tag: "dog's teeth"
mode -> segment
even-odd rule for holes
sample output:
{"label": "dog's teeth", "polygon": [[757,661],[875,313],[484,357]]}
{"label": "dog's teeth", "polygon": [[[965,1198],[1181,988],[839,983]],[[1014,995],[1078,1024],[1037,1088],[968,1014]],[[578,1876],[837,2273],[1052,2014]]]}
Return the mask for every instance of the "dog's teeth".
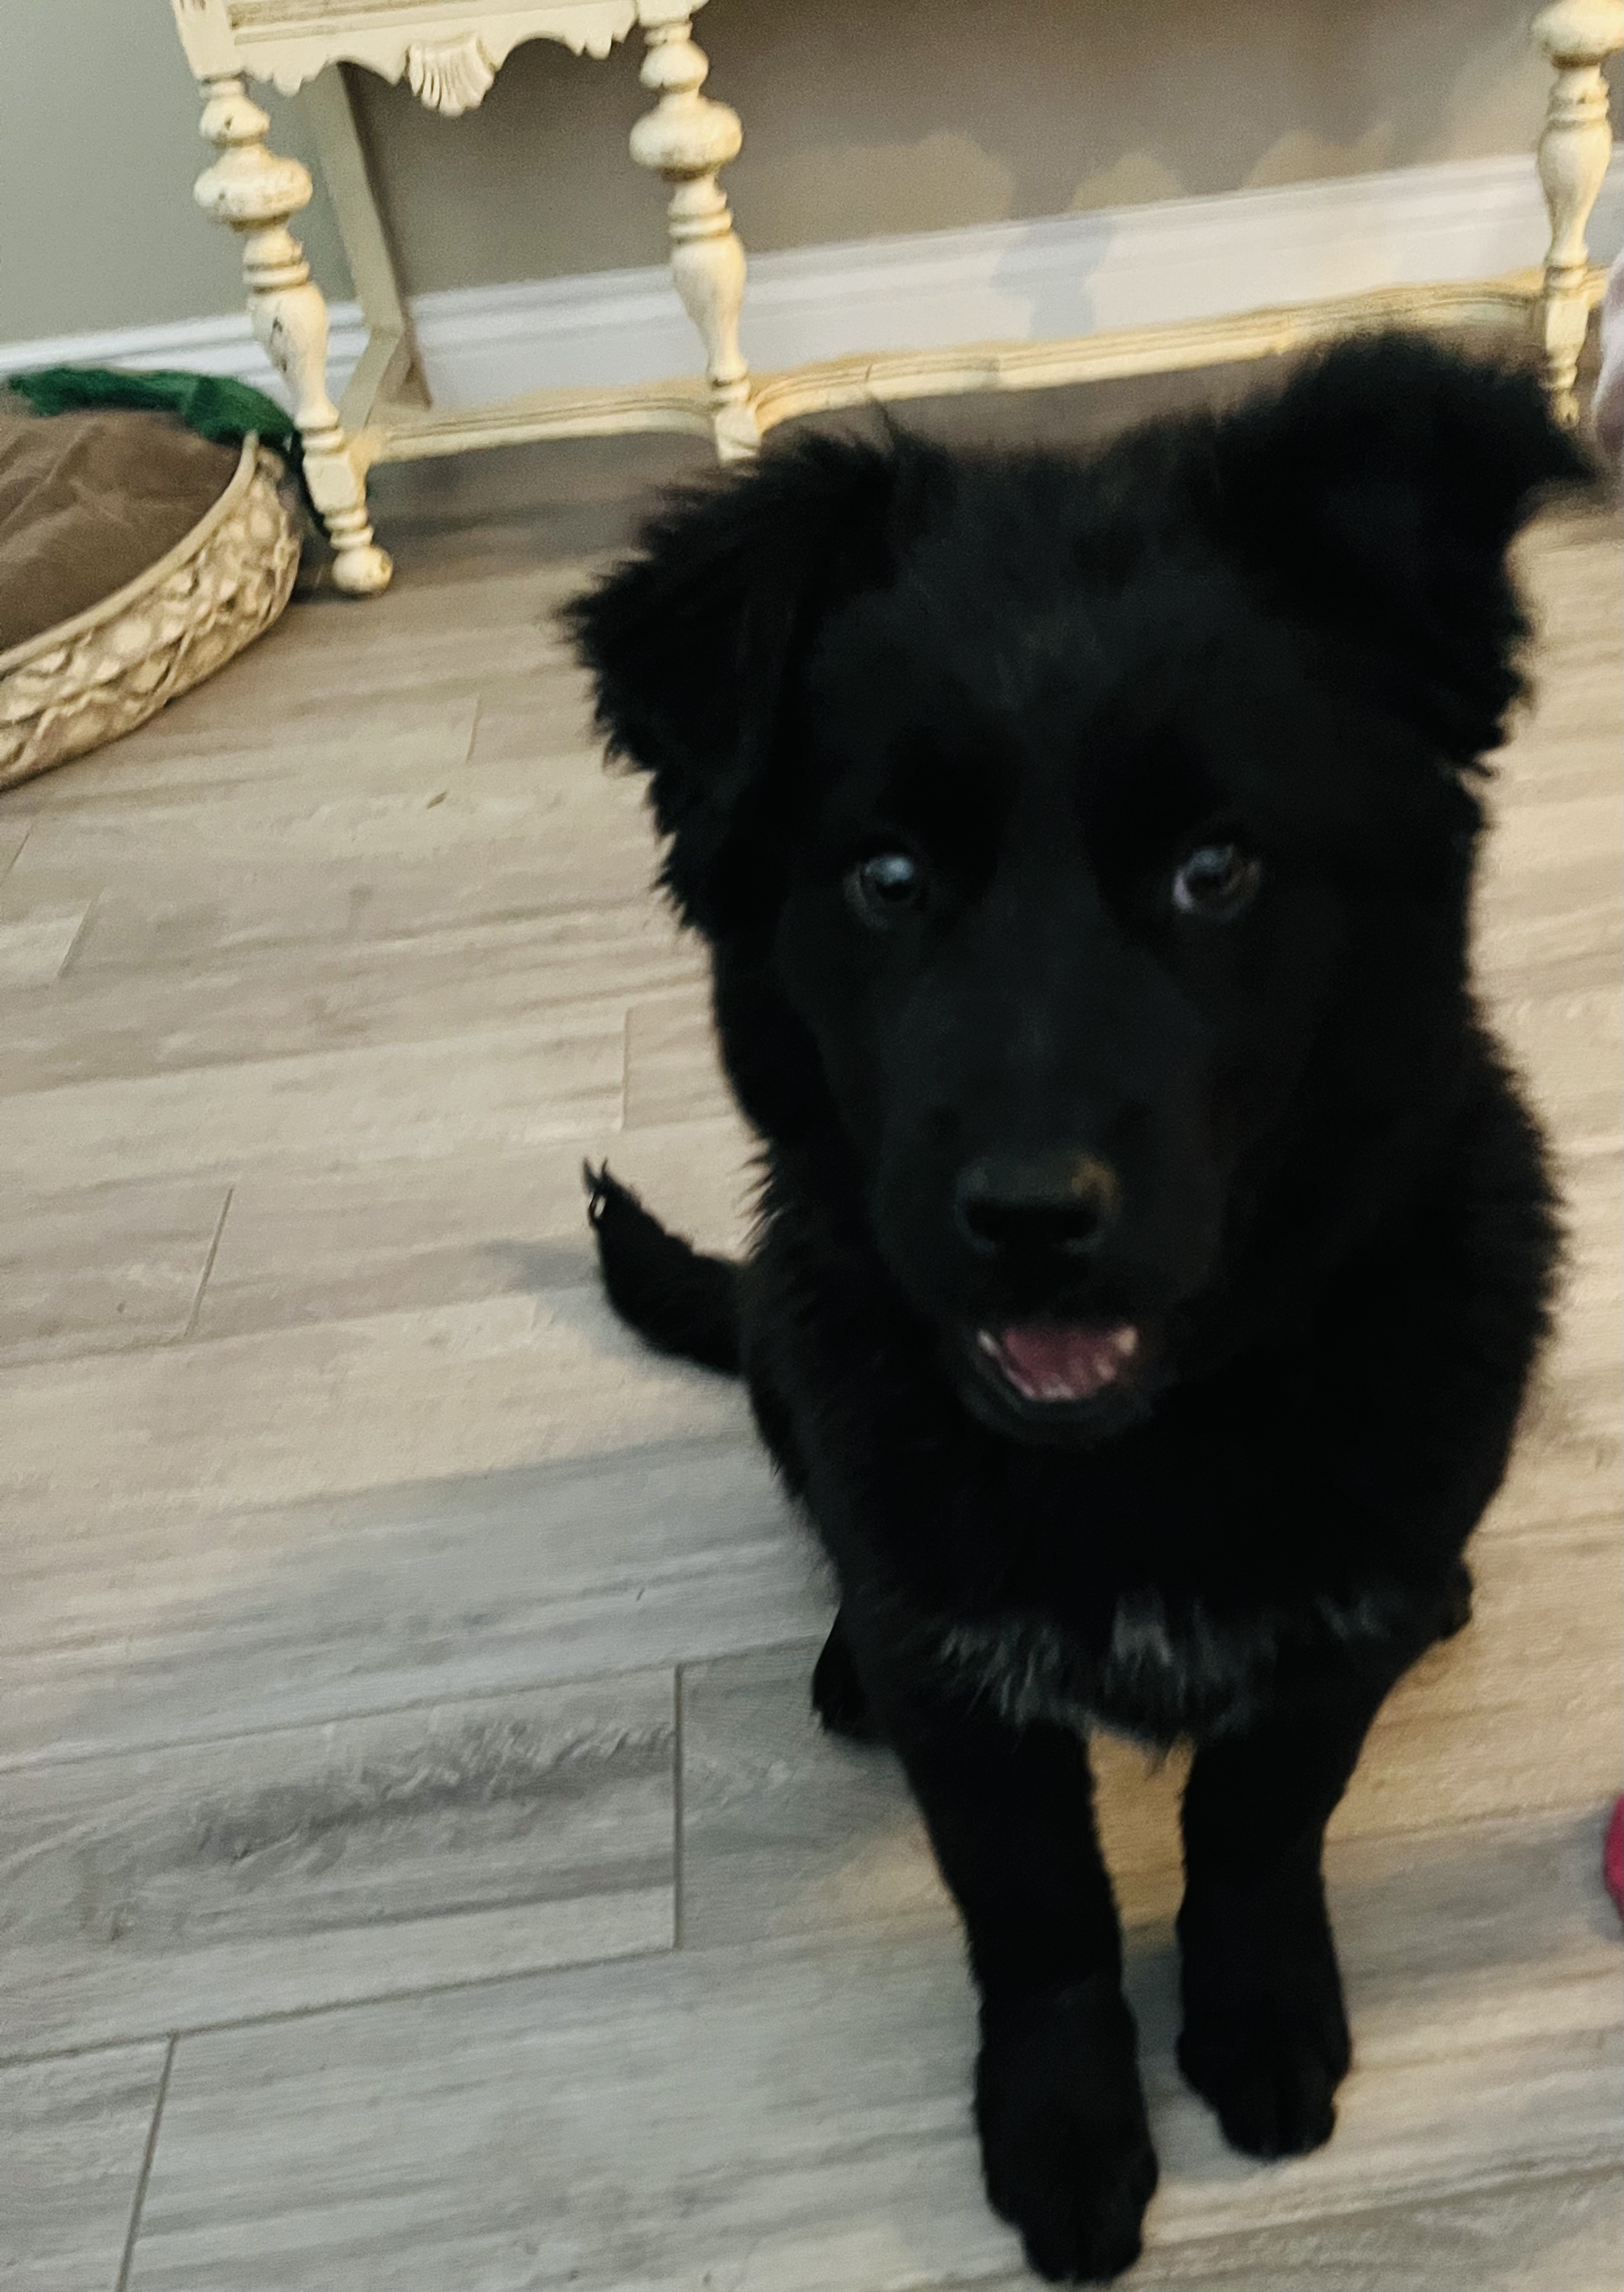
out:
{"label": "dog's teeth", "polygon": [[1000,1349],[996,1340],[988,1331],[982,1329],[976,1332],[976,1342],[981,1352],[991,1357],[997,1358]]}
{"label": "dog's teeth", "polygon": [[1132,1327],[1124,1327],[1113,1333],[1112,1344],[1120,1360],[1126,1361],[1133,1357],[1138,1347],[1139,1338],[1138,1329]]}

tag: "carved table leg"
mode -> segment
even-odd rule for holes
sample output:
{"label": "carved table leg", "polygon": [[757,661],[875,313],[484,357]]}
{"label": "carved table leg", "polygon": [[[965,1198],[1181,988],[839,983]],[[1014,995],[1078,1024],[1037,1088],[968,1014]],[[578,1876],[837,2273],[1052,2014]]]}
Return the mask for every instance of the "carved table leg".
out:
{"label": "carved table leg", "polygon": [[1539,149],[1539,169],[1553,229],[1539,311],[1544,382],[1556,416],[1568,425],[1577,419],[1574,383],[1590,311],[1585,228],[1604,181],[1611,152],[1607,91],[1600,67],[1604,59],[1624,45],[1624,8],[1618,0],[1559,0],[1535,18],[1533,34],[1557,74]]}
{"label": "carved table leg", "polygon": [[265,144],[269,118],[247,96],[240,77],[207,79],[201,133],[221,155],[196,182],[195,197],[205,212],[240,235],[249,311],[259,340],[288,387],[302,441],[304,480],[334,548],[334,580],[341,590],[358,594],[374,593],[388,585],[392,569],[388,555],[375,545],[368,516],[365,481],[325,383],[328,312],[287,221],[312,197],[311,178],[300,162],[271,155]]}
{"label": "carved table leg", "polygon": [[748,370],[739,345],[738,324],[745,278],[745,256],[717,174],[742,148],[742,128],[735,112],[700,93],[710,66],[691,36],[691,15],[697,0],[639,0],[639,15],[648,44],[639,78],[659,98],[653,110],[635,125],[630,140],[632,157],[673,187],[668,210],[673,280],[704,345],[716,449],[723,461],[749,457],[760,448],[760,431],[751,402]]}

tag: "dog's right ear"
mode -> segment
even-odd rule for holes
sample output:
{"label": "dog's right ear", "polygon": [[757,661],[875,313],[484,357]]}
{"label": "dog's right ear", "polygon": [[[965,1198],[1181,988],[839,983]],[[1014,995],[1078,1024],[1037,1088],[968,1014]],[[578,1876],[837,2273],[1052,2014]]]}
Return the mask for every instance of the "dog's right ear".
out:
{"label": "dog's right ear", "polygon": [[[663,877],[685,917],[713,936],[735,925],[744,889],[728,860],[760,817],[788,678],[821,613],[845,596],[885,584],[945,457],[893,430],[881,440],[812,433],[774,448],[742,474],[676,495],[639,532],[632,553],[565,610],[565,622],[596,684],[598,721],[613,751],[648,774],[657,827],[671,840]],[[765,857],[759,835],[751,838],[758,870]]]}

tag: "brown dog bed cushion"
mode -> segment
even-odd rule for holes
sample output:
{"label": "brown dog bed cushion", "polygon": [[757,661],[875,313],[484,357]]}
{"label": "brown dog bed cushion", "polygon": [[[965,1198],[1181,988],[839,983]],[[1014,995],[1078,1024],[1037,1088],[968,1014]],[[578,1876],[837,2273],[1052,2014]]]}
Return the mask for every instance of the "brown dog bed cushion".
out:
{"label": "brown dog bed cushion", "polygon": [[181,541],[229,486],[239,458],[237,448],[206,440],[165,415],[121,412],[66,413],[48,418],[0,410],[0,652],[8,650],[87,609],[130,582]]}

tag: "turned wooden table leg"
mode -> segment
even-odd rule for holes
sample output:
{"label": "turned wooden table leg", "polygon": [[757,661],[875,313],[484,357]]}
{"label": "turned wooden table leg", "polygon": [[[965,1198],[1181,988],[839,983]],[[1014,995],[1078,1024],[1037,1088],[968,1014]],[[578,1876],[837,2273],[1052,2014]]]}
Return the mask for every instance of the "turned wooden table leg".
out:
{"label": "turned wooden table leg", "polygon": [[289,390],[302,443],[304,479],[334,548],[334,579],[340,590],[357,594],[374,593],[388,585],[392,569],[389,557],[373,540],[364,479],[326,384],[328,311],[287,220],[311,198],[311,180],[302,164],[270,154],[264,140],[270,122],[247,95],[239,76],[207,79],[200,133],[221,155],[197,180],[194,194],[204,211],[240,235],[248,305],[256,335]]}
{"label": "turned wooden table leg", "polygon": [[1624,44],[1624,8],[1620,0],[1559,0],[1534,19],[1533,33],[1556,74],[1539,151],[1539,169],[1553,230],[1538,311],[1545,385],[1556,417],[1567,425],[1578,419],[1574,384],[1591,309],[1586,228],[1606,173],[1612,149],[1607,90],[1600,65]]}
{"label": "turned wooden table leg", "polygon": [[760,431],[751,402],[749,373],[739,345],[738,325],[745,279],[745,258],[717,172],[738,154],[743,141],[741,125],[734,111],[700,93],[710,66],[690,35],[694,0],[639,0],[639,17],[648,42],[640,81],[659,98],[653,110],[635,125],[630,140],[632,157],[673,187],[668,210],[673,280],[703,343],[711,392],[712,429],[719,456],[724,461],[749,457],[760,448]]}

